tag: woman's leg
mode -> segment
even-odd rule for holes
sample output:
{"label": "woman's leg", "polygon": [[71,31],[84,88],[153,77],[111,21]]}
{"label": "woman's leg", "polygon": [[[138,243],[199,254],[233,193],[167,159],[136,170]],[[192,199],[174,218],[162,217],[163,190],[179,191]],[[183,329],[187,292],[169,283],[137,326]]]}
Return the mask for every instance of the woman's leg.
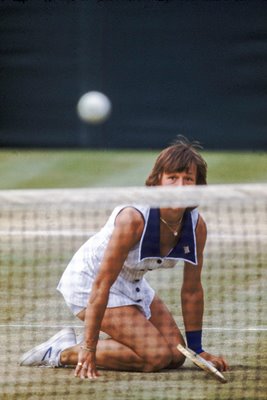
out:
{"label": "woman's leg", "polygon": [[172,360],[168,368],[177,368],[183,364],[186,358],[178,351],[177,346],[179,343],[185,345],[183,337],[173,317],[168,309],[162,300],[156,295],[155,296],[150,307],[151,311],[151,315],[150,322],[155,326],[165,339],[169,346],[172,354]]}
{"label": "woman's leg", "polygon": [[[124,307],[107,308],[104,318],[102,322],[101,330],[109,335],[113,339],[99,340],[97,347],[96,358],[98,367],[106,369],[149,372],[156,371],[165,368],[170,365],[173,359],[172,349],[161,332],[153,323],[153,317],[152,321],[148,321],[139,309],[134,306],[122,306]],[[62,365],[77,365],[79,345],[62,351],[60,360]],[[153,308],[156,313],[157,304],[155,304]],[[80,313],[79,317],[84,320],[84,316]]]}

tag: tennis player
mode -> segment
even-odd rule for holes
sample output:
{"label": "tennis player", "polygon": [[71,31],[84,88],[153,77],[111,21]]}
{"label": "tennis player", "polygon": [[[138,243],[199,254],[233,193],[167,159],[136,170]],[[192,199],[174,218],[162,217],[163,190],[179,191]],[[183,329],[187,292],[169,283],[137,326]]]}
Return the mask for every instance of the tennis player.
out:
{"label": "tennis player", "polygon": [[[207,234],[205,223],[197,209],[167,208],[156,209],[137,205],[125,205],[115,208],[104,227],[84,244],[73,257],[62,276],[58,288],[72,312],[84,323],[84,336],[80,344],[72,328],[65,328],[47,341],[25,353],[20,360],[20,365],[74,366],[76,377],[94,379],[99,376],[98,368],[126,371],[139,371],[148,372],[157,371],[167,368],[178,368],[184,363],[184,357],[177,349],[178,344],[184,345],[186,340],[188,347],[212,363],[221,371],[227,370],[228,366],[223,357],[210,354],[202,346],[202,325],[204,305],[201,277],[204,250]],[[150,174],[146,181],[147,186],[169,186],[206,185],[207,166],[199,152],[198,143],[191,143],[183,137],[178,137],[175,143],[160,153]],[[181,290],[181,302],[186,338],[184,339],[175,321],[167,307],[144,278],[147,271],[163,268],[173,268],[180,259],[184,262],[184,272]],[[100,339],[99,335],[101,331],[109,336],[105,339]]]}

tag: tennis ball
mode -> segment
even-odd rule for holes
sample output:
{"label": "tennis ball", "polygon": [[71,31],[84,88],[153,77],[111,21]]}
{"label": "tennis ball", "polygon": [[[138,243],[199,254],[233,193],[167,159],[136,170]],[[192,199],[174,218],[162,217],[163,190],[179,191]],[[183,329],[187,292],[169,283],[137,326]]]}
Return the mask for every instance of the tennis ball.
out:
{"label": "tennis ball", "polygon": [[111,103],[108,97],[104,94],[100,92],[95,91],[91,91],[84,94],[79,100],[77,105],[77,109],[78,115],[80,119],[87,123],[94,124],[98,124],[104,122],[109,116],[111,112]]}

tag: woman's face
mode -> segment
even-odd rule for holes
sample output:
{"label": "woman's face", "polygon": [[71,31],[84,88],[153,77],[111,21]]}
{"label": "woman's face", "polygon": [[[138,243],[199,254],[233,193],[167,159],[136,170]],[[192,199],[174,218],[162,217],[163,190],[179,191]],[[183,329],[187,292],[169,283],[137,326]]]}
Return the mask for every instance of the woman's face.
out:
{"label": "woman's face", "polygon": [[159,183],[159,185],[166,186],[164,185],[181,186],[196,185],[197,173],[197,168],[195,164],[191,164],[187,171],[168,173],[164,172],[161,177]]}

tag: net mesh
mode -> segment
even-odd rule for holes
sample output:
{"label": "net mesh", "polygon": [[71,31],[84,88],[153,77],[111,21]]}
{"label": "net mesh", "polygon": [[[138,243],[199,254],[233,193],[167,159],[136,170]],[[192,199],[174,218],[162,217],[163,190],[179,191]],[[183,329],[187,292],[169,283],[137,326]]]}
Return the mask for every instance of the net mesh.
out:
{"label": "net mesh", "polygon": [[[226,185],[172,189],[166,188],[132,188],[10,191],[0,191],[1,229],[0,268],[0,331],[1,345],[0,362],[1,398],[6,399],[62,399],[65,395],[69,399],[176,399],[265,399],[267,391],[267,319],[266,315],[267,211],[267,184],[255,185]],[[188,359],[180,369],[153,373],[102,371],[100,379],[94,382],[82,381],[73,377],[73,368],[39,368],[18,366],[19,355],[44,341],[63,327],[73,326],[78,336],[83,330],[82,322],[73,316],[55,288],[67,264],[80,245],[103,226],[115,206],[134,203],[147,204],[153,207],[173,206],[190,207],[197,205],[207,224],[208,233],[202,278],[205,295],[205,310],[203,328],[203,346],[212,353],[223,354],[230,364],[231,370],[225,374],[229,382],[223,385],[198,369]],[[151,285],[168,306],[183,334],[184,330],[179,295],[183,273],[182,262],[174,269],[151,271],[146,276]]]}

